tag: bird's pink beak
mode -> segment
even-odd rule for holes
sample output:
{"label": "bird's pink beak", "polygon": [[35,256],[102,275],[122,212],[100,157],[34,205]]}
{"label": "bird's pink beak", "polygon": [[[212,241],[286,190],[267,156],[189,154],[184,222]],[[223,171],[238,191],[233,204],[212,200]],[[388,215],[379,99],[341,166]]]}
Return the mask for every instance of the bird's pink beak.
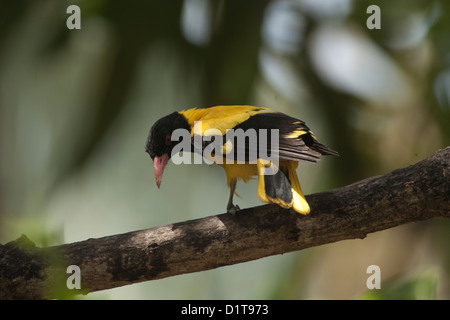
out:
{"label": "bird's pink beak", "polygon": [[156,183],[158,188],[160,188],[160,186],[164,169],[169,159],[169,158],[168,154],[163,154],[162,156],[154,158],[154,171]]}

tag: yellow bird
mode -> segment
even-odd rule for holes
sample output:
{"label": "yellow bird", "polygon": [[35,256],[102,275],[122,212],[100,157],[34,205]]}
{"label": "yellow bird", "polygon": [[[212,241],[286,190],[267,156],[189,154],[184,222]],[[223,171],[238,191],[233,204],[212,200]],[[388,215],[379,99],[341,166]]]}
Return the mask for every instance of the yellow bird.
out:
{"label": "yellow bird", "polygon": [[270,109],[261,107],[235,105],[237,106],[217,106],[206,108],[195,108],[173,113],[158,120],[152,127],[149,133],[146,145],[146,151],[154,162],[154,170],[156,182],[159,189],[165,167],[173,152],[181,150],[177,145],[181,142],[173,138],[174,131],[185,132],[189,139],[188,144],[189,148],[181,149],[185,151],[201,153],[205,159],[213,161],[225,170],[230,191],[227,207],[227,213],[235,214],[239,207],[232,204],[238,179],[247,182],[255,176],[259,177],[257,195],[262,202],[275,203],[284,208],[291,208],[302,214],[308,214],[310,209],[301,189],[296,170],[299,161],[319,162],[321,155],[338,155],[337,152],[319,143],[306,124],[300,120]]}

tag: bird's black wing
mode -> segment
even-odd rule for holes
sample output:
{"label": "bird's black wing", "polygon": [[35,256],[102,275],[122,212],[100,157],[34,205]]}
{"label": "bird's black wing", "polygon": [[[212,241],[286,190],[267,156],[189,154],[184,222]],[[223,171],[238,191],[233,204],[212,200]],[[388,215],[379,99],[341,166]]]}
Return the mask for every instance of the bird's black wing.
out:
{"label": "bird's black wing", "polygon": [[[302,121],[279,112],[263,112],[253,115],[245,121],[232,128],[234,133],[235,137],[231,138],[223,135],[223,143],[227,142],[234,148],[226,156],[241,160],[244,154],[246,160],[254,159],[255,155],[259,158],[265,158],[266,154],[273,157],[278,150],[279,160],[286,160],[297,161],[301,160],[313,162],[319,161],[321,155],[338,155],[338,153],[317,141],[307,125]],[[278,134],[278,149],[276,149],[276,143],[272,143],[272,134],[271,130],[277,130]],[[246,140],[245,144],[235,136],[239,133],[245,132]],[[255,143],[254,137],[254,133],[256,133],[257,138]],[[266,150],[263,150],[266,144]]]}

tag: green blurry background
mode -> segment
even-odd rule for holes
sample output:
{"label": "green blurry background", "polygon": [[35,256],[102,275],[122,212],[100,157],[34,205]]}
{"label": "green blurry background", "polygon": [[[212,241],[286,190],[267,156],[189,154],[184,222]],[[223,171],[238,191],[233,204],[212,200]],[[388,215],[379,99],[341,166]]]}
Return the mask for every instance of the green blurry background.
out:
{"label": "green blurry background", "polygon": [[[340,158],[326,158],[318,164],[301,163],[298,170],[303,189],[308,194],[346,185],[355,181],[413,164],[450,144],[450,1],[258,0],[110,1],[0,0],[0,243],[4,244],[25,234],[39,246],[74,242],[208,216],[224,212],[228,195],[225,174],[217,165],[167,166],[160,191],[155,185],[152,162],[144,150],[148,130],[157,119],[176,110],[223,104],[248,104],[270,107],[306,121],[320,141],[340,152]],[[115,299],[410,299],[450,299],[449,220],[433,219],[368,235],[366,239],[341,242],[209,271],[185,275],[89,294],[86,298]],[[237,186],[242,198],[235,201],[242,208],[259,205],[255,181]],[[368,30],[366,7],[375,3],[381,8],[381,30]],[[81,8],[81,30],[68,30],[66,8],[73,3]],[[381,267],[381,290],[368,290],[366,268],[374,264]]]}

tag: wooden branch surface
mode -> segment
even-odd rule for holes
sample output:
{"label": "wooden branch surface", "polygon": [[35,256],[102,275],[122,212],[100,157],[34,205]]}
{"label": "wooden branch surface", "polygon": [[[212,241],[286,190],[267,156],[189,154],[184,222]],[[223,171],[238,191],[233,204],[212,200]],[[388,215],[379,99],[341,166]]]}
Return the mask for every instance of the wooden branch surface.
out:
{"label": "wooden branch surface", "polygon": [[380,176],[369,178],[341,188],[306,196],[312,210],[307,217],[271,204],[240,210],[236,216],[224,214],[111,236],[52,247],[38,248],[24,236],[15,241],[0,246],[0,299],[15,299],[19,298],[34,299],[60,297],[68,292],[66,281],[70,274],[66,273],[68,265],[76,265],[80,267],[82,288],[69,292],[86,293],[187,273],[196,272],[239,263],[347,239],[364,238],[367,234],[411,222],[438,217],[450,217],[450,147],[438,151],[432,156],[414,165]]}

